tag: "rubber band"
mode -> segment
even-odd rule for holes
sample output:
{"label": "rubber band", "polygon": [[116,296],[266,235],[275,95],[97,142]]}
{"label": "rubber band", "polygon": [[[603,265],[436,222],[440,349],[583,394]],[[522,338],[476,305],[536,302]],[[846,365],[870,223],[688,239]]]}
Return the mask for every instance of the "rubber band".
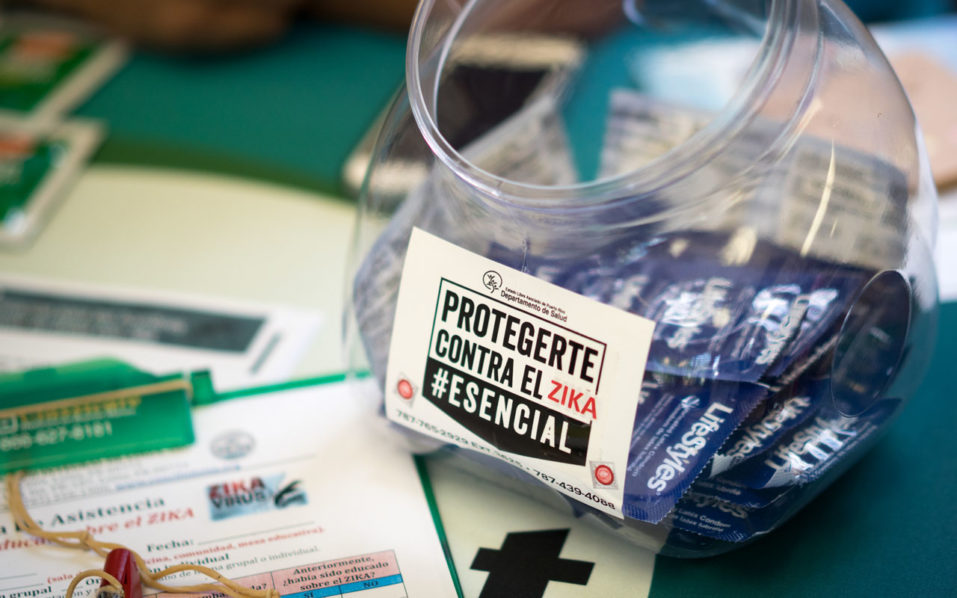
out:
{"label": "rubber band", "polygon": [[73,578],[68,586],[65,598],[72,598],[75,589],[79,582],[89,577],[99,577],[108,581],[111,587],[113,587],[120,595],[124,595],[122,584],[112,575],[104,570],[87,570],[79,573]]}

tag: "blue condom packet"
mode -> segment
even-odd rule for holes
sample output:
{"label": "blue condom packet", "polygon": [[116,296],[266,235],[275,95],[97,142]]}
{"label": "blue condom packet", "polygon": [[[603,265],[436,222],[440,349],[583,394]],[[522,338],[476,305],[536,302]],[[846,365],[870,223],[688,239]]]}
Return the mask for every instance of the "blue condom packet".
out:
{"label": "blue condom packet", "polygon": [[750,508],[763,508],[777,501],[783,496],[794,490],[797,486],[788,486],[757,489],[748,487],[740,483],[719,476],[711,479],[705,478],[698,478],[691,487],[688,493],[692,493],[733,505]]}
{"label": "blue condom packet", "polygon": [[675,529],[729,542],[742,542],[760,534],[768,532],[781,522],[788,514],[795,501],[791,500],[783,500],[762,508],[754,508],[726,502],[707,495],[689,491],[676,506],[670,521]]}
{"label": "blue condom packet", "polygon": [[820,276],[816,282],[817,288],[802,298],[804,305],[803,314],[790,342],[785,345],[765,375],[765,380],[787,384],[794,380],[823,355],[832,349],[837,339],[843,319],[851,308],[855,298],[871,277],[872,273],[850,268],[844,268],[840,275]]}
{"label": "blue condom packet", "polygon": [[765,403],[765,409],[756,409],[744,424],[736,430],[714,456],[708,468],[707,477],[712,478],[736,466],[749,458],[761,453],[770,447],[791,429],[801,424],[817,410],[823,398],[829,396],[830,386],[828,379],[804,377],[780,391]]}
{"label": "blue condom packet", "polygon": [[812,417],[780,438],[776,444],[757,457],[748,460],[722,475],[723,479],[755,489],[775,488],[807,483],[815,480],[859,446],[875,439],[879,432],[899,408],[902,400],[895,398],[881,399],[860,415],[852,417],[842,414],[830,404],[822,406]]}
{"label": "blue condom packet", "polygon": [[641,306],[642,315],[657,322],[648,359],[648,368],[658,372],[682,376],[753,382],[759,379],[767,365],[755,363],[751,350],[756,344],[754,336],[759,333],[748,317],[751,305],[758,291],[756,277],[722,272],[703,273],[695,265],[680,264],[660,265],[651,276],[653,283],[646,305]]}
{"label": "blue condom packet", "polygon": [[796,351],[789,352],[788,363],[784,365],[779,362],[771,367],[762,380],[773,388],[783,389],[793,384],[798,380],[809,375],[818,378],[829,376],[830,372],[821,368],[829,368],[834,356],[834,351],[839,335],[845,313],[837,314],[843,317],[835,318],[830,328],[824,331],[820,336],[817,344],[799,355]]}
{"label": "blue condom packet", "polygon": [[656,523],[666,516],[700,473],[713,454],[758,403],[769,395],[767,389],[759,384],[684,379],[653,373],[646,373],[636,414],[628,460],[628,473],[625,480],[623,513],[630,518]]}

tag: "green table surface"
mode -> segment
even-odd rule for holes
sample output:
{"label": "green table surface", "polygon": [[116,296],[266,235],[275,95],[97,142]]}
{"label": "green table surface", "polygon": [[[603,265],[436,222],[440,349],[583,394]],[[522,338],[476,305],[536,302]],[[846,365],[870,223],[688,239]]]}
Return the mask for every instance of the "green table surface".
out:
{"label": "green table surface", "polygon": [[106,120],[110,136],[96,158],[101,161],[178,166],[243,175],[328,192],[340,192],[340,170],[345,159],[404,79],[405,34],[305,23],[297,26],[276,45],[243,53],[216,57],[179,57],[136,52],[126,66],[77,111],[76,115]]}

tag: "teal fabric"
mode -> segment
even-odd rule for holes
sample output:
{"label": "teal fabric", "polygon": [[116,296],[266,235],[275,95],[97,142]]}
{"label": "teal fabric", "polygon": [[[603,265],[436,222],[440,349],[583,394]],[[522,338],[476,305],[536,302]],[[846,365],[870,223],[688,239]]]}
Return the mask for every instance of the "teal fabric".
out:
{"label": "teal fabric", "polygon": [[843,598],[885,596],[957,596],[957,435],[957,404],[952,377],[957,359],[957,302],[942,305],[937,349],[924,384],[887,435],[863,460],[784,526],[767,537],[731,553],[705,560],[691,561],[657,558],[650,597],[746,597],[751,596],[798,597],[839,595]]}
{"label": "teal fabric", "polygon": [[[111,131],[103,154],[111,161],[143,162],[144,153],[166,166],[178,156],[202,157],[208,170],[256,171],[255,177],[341,193],[340,173],[343,162],[404,79],[405,34],[304,22],[275,44],[251,52],[215,57],[173,57],[137,51],[123,69],[78,110],[77,115],[107,120]],[[607,88],[630,84],[623,65],[610,63],[621,45],[633,41],[616,36],[593,50],[588,59],[610,68],[588,69],[590,79],[580,82],[565,114],[578,168],[585,179],[593,177],[598,167],[600,137],[592,133],[603,129]],[[655,35],[647,34],[647,43],[656,43]]]}
{"label": "teal fabric", "polygon": [[[107,120],[112,144],[163,147],[174,153],[208,154],[239,165],[249,163],[324,183],[326,187],[337,189],[344,160],[401,83],[404,75],[405,35],[304,22],[276,45],[246,53],[210,58],[160,56],[137,51],[122,70],[78,111],[78,115]],[[123,160],[122,151],[108,148],[112,158]]]}
{"label": "teal fabric", "polygon": [[907,2],[901,2],[897,0],[845,0],[845,2],[857,15],[862,21],[878,21],[895,20],[926,17],[939,14],[955,7],[949,0],[911,0]]}

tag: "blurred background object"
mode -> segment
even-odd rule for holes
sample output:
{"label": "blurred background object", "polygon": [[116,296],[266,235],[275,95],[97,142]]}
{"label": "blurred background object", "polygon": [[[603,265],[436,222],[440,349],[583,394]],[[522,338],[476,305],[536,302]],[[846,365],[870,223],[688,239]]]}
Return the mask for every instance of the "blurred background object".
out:
{"label": "blurred background object", "polygon": [[[121,2],[106,0],[20,0],[19,6],[48,8],[82,17],[99,23],[113,32],[145,45],[172,50],[213,51],[256,46],[274,40],[284,33],[296,18],[310,16],[323,20],[360,24],[401,31],[407,30],[417,4],[416,0],[125,0]],[[897,20],[932,16],[955,8],[954,0],[918,0],[903,3],[890,0],[847,0],[849,6],[864,22]],[[572,3],[563,0],[543,2],[542,10],[555,17],[543,20],[550,22],[555,31],[588,33],[600,29],[614,11],[605,10],[594,2]],[[615,8],[617,3],[606,3],[606,8]],[[568,10],[579,5],[583,10]]]}
{"label": "blurred background object", "polygon": [[415,0],[392,0],[381,2],[370,0],[128,0],[119,3],[106,0],[27,0],[20,5],[50,9],[84,18],[100,24],[111,31],[146,46],[179,51],[217,51],[258,46],[276,39],[283,34],[296,17],[311,15],[319,19],[352,22],[394,29],[407,29],[416,5]]}
{"label": "blurred background object", "polygon": [[890,56],[891,63],[908,95],[922,129],[935,181],[939,187],[944,188],[957,183],[957,112],[954,108],[957,97],[957,73],[930,54],[913,50],[908,52]]}

